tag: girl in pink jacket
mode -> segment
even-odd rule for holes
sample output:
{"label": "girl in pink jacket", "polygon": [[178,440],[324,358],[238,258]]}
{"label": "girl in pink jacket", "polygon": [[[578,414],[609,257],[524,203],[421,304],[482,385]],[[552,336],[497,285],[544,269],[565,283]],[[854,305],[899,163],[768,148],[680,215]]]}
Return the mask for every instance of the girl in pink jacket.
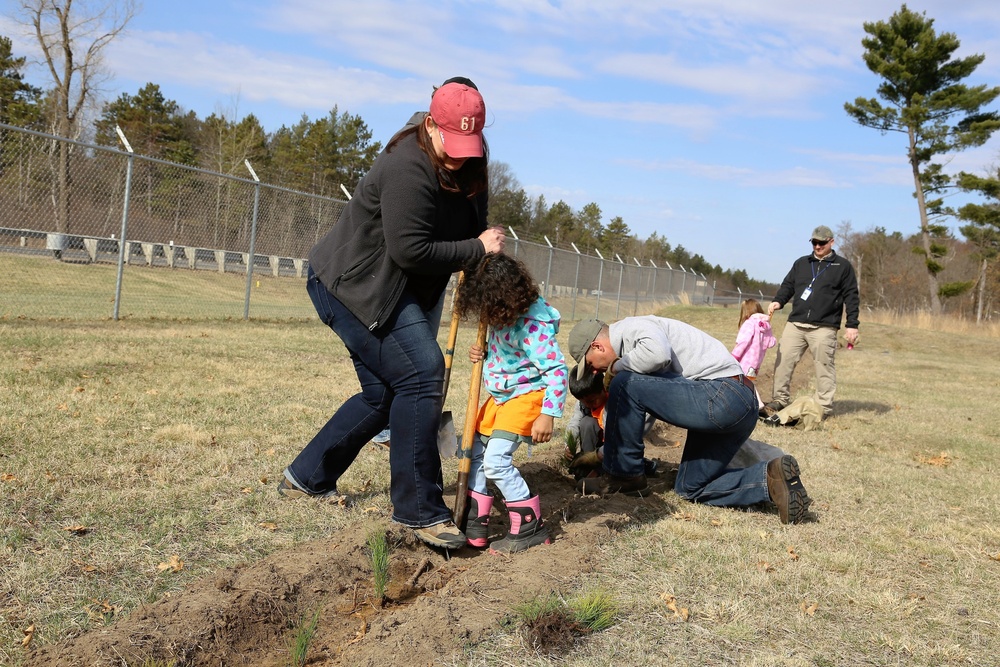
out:
{"label": "girl in pink jacket", "polygon": [[[767,351],[777,343],[772,331],[769,319],[758,301],[751,298],[743,301],[741,308],[738,335],[732,353],[739,363],[746,377],[752,379],[756,378]],[[758,391],[758,408],[764,407]]]}

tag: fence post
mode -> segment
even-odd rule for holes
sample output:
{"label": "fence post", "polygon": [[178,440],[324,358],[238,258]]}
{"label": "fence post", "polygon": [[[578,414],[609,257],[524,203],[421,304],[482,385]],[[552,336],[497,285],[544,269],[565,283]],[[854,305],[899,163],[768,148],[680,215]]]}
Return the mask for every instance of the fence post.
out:
{"label": "fence post", "polygon": [[128,247],[127,239],[129,206],[134,159],[134,152],[122,130],[116,125],[116,131],[128,154],[127,162],[126,179],[124,194],[121,233],[119,241],[119,247],[113,318],[116,322],[119,318],[120,310],[121,292],[126,251]]}
{"label": "fence post", "polygon": [[658,274],[659,270],[651,258],[649,261],[654,270],[652,274],[652,281],[650,297],[650,301],[655,304],[655,297],[656,281]]}
{"label": "fence post", "polygon": [[542,235],[549,248],[549,254],[545,285],[545,294],[544,298],[548,301],[551,297],[551,288],[550,286],[551,272],[554,250],[552,245],[547,236]]}
{"label": "fence post", "polygon": [[252,177],[255,183],[254,190],[254,197],[249,250],[249,258],[247,264],[247,272],[245,292],[244,315],[245,322],[249,319],[249,312],[251,291],[253,272],[255,261],[255,249],[260,193],[260,180],[251,165],[248,159],[245,159],[245,165]]}
{"label": "fence post", "polygon": [[618,261],[620,265],[620,270],[619,283],[617,293],[616,311],[615,318],[619,319],[620,309],[621,295],[625,265],[623,261],[616,252],[615,257]]}
{"label": "fence post", "polygon": [[599,311],[602,292],[603,271],[605,259],[598,249],[594,249],[601,261],[599,267],[599,275],[597,291],[597,299],[595,309],[595,318],[600,319]]}
{"label": "fence post", "polygon": [[519,238],[513,228],[509,226],[508,229],[515,242],[514,245],[514,251],[513,255],[515,258],[518,256],[518,252]]}
{"label": "fence post", "polygon": [[684,293],[686,286],[686,276],[687,272],[683,265],[679,263],[679,266],[682,272],[682,283],[680,293]]}
{"label": "fence post", "polygon": [[633,316],[637,315],[638,299],[638,289],[640,280],[642,276],[642,266],[637,258],[633,257],[633,260],[636,264],[638,268],[637,274],[635,282],[635,297],[633,311]]}
{"label": "fence post", "polygon": [[575,313],[578,294],[579,289],[578,285],[581,262],[581,254],[575,243],[570,242],[577,255],[576,270],[574,282],[574,287],[572,307],[571,320],[575,320]]}

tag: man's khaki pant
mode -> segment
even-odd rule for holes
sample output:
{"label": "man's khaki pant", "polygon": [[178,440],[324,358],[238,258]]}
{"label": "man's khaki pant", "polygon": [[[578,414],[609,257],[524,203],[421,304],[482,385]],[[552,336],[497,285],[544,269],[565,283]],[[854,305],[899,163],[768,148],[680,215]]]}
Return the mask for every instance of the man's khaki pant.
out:
{"label": "man's khaki pant", "polygon": [[773,382],[772,400],[786,406],[791,403],[790,388],[793,370],[808,348],[813,357],[816,379],[816,400],[823,409],[825,416],[833,412],[833,402],[836,386],[835,354],[837,345],[837,329],[830,327],[818,327],[789,322],[785,327],[777,349]]}

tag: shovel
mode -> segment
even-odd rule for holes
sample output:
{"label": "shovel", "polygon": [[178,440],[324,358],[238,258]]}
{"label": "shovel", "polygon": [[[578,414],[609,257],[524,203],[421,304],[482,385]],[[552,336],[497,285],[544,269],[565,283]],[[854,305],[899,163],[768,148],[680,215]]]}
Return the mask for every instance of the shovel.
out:
{"label": "shovel", "polygon": [[[479,398],[482,379],[483,359],[473,365],[461,448],[458,454],[459,458],[458,475],[454,516],[455,525],[460,525],[467,506],[467,495],[474,437],[476,432],[476,419],[479,409]],[[488,325],[481,320],[477,334],[476,345],[481,348],[485,348]]]}
{"label": "shovel", "polygon": [[[452,299],[452,315],[447,345],[444,354],[445,367],[442,404],[447,397],[459,323],[459,316],[453,305],[465,273],[459,273]],[[458,447],[457,436],[451,411],[442,411],[438,433],[438,451],[442,460],[456,456]]]}

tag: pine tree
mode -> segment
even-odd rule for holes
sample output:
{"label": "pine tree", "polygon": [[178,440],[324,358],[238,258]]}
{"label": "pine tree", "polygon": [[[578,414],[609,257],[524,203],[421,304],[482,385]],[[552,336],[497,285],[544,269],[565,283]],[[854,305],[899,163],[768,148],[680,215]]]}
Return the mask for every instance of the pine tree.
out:
{"label": "pine tree", "polygon": [[943,204],[943,193],[952,180],[935,158],[950,152],[983,145],[1000,126],[1000,115],[981,110],[1000,95],[1000,87],[968,86],[959,82],[970,76],[984,60],[984,55],[952,58],[961,43],[953,33],[935,33],[932,20],[924,14],[910,11],[905,4],[888,21],[866,22],[863,30],[869,35],[862,40],[865,51],[863,58],[868,68],[883,80],[876,90],[884,105],[874,98],[857,98],[854,103],[845,103],[845,110],[858,124],[885,132],[892,131],[906,134],[908,141],[907,156],[912,172],[920,219],[920,252],[924,257],[932,313],[940,315],[942,290],[938,280],[947,250],[948,228],[939,221],[950,212]]}

